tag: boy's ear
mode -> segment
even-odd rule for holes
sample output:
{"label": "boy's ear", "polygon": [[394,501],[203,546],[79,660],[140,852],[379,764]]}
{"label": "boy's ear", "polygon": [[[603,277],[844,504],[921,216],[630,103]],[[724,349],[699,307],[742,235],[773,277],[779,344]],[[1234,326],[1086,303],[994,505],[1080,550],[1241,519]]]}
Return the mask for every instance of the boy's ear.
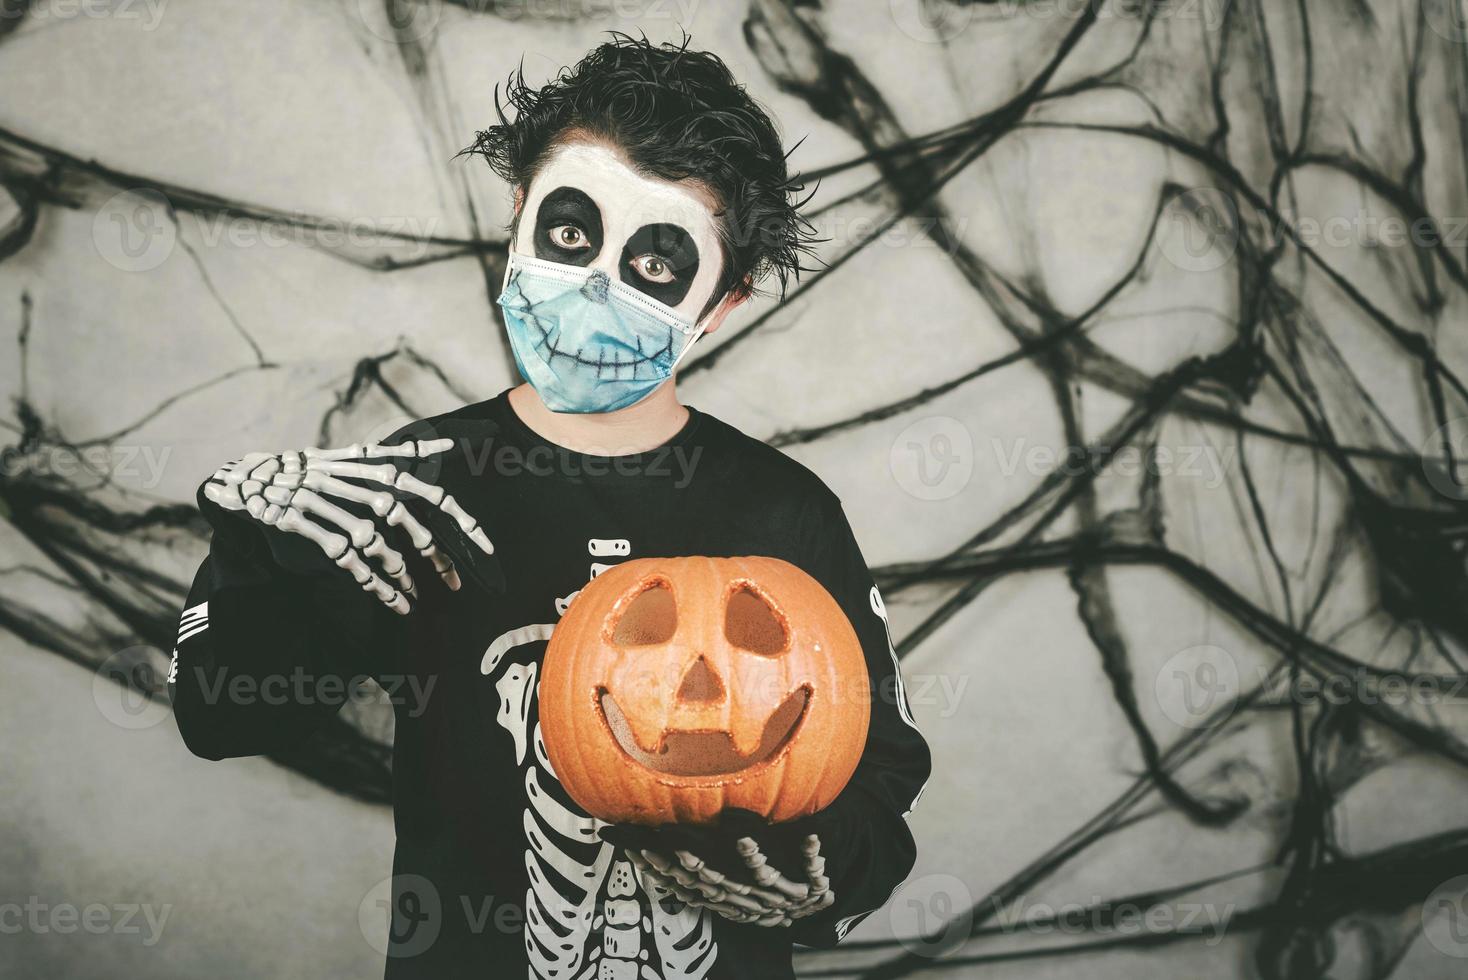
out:
{"label": "boy's ear", "polygon": [[712,334],[720,327],[729,314],[751,298],[753,292],[751,283],[747,280],[738,288],[730,291],[724,297],[705,318],[704,335]]}
{"label": "boy's ear", "polygon": [[516,185],[514,189],[513,210],[511,218],[508,224],[508,248],[510,252],[515,251],[515,243],[518,237],[519,227],[524,207],[526,196],[524,185]]}

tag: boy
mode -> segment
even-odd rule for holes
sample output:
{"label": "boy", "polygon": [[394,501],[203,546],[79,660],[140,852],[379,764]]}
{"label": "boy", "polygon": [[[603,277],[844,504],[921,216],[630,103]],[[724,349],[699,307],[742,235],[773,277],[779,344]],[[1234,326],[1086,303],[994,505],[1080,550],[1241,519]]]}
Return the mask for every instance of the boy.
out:
{"label": "boy", "polygon": [[[829,945],[884,901],[912,868],[916,847],[904,821],[929,773],[929,753],[908,712],[882,606],[836,497],[800,464],[677,400],[672,369],[702,333],[714,332],[764,276],[795,276],[808,241],[775,128],[714,55],[617,36],[539,91],[513,77],[507,97],[516,114],[481,134],[472,148],[515,188],[515,214],[502,308],[522,384],[488,401],[408,426],[382,445],[250,456],[220,469],[199,492],[216,534],[192,589],[175,658],[173,701],[182,735],[192,751],[213,760],[276,751],[306,736],[340,706],[317,698],[234,699],[218,696],[238,676],[266,688],[271,677],[395,678],[423,696],[397,705],[393,772],[397,841],[387,977],[667,978],[792,977],[791,944]],[[735,811],[714,827],[607,827],[578,810],[551,773],[538,728],[536,673],[555,621],[598,567],[637,557],[770,555],[800,566],[836,598],[862,644],[871,683],[871,722],[864,753],[850,784],[825,811],[774,827]]]}

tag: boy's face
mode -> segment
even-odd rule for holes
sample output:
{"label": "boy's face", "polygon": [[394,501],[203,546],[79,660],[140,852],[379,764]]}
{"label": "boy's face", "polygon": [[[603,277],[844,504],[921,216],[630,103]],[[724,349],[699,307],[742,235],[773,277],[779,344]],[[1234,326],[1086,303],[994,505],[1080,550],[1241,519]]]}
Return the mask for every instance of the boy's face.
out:
{"label": "boy's face", "polygon": [[722,257],[713,202],[695,183],[665,181],[636,172],[618,151],[600,142],[576,141],[556,147],[533,179],[520,205],[513,250],[547,261],[599,270],[675,310],[690,322],[697,321],[713,295],[721,276]]}

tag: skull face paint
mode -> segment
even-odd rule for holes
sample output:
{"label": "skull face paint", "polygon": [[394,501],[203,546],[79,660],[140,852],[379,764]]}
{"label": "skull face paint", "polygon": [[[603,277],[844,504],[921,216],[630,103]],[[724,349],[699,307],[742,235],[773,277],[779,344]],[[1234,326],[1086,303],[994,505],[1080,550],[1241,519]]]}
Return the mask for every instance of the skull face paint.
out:
{"label": "skull face paint", "polygon": [[714,208],[697,187],[649,178],[634,171],[615,150],[598,144],[574,143],[557,148],[532,183],[521,213],[500,300],[518,368],[553,412],[591,413],[614,411],[641,400],[664,383],[702,330],[694,324],[715,293],[722,265]]}
{"label": "skull face paint", "polygon": [[695,322],[714,295],[723,266],[715,203],[694,185],[667,181],[636,172],[618,150],[598,143],[574,142],[560,146],[551,153],[528,188],[512,248],[517,254],[604,272],[611,282],[622,282],[665,305],[687,322]]}

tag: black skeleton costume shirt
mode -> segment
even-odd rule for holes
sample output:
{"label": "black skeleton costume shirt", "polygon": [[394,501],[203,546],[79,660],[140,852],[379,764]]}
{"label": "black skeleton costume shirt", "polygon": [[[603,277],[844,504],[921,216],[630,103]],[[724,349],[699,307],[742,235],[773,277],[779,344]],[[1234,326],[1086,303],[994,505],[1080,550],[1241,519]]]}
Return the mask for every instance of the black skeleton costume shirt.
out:
{"label": "black skeleton costume shirt", "polygon": [[[409,426],[383,444],[428,438],[453,438],[455,449],[405,466],[451,493],[493,541],[493,556],[453,550],[465,584],[450,592],[408,545],[419,596],[410,614],[398,616],[333,565],[313,543],[198,500],[216,532],[186,604],[172,674],[176,720],[191,751],[216,760],[288,750],[333,716],[344,699],[321,696],[369,674],[395,697],[393,792],[397,842],[387,978],[515,977],[549,980],[791,977],[792,944],[831,945],[890,896],[915,863],[915,846],[905,821],[929,774],[929,752],[910,715],[880,599],[836,496],[802,465],[692,407],[686,424],[666,445],[644,453],[606,458],[573,452],[541,439],[513,413],[506,394]],[[738,924],[649,885],[565,793],[549,766],[537,723],[537,673],[551,630],[579,589],[607,566],[644,556],[777,556],[806,570],[836,599],[862,642],[871,682],[871,721],[864,753],[850,784],[818,819],[835,905],[784,929]],[[339,684],[276,684],[288,697],[233,697],[230,690],[266,690],[268,680],[302,675]],[[447,551],[455,526],[439,520],[434,532]]]}

